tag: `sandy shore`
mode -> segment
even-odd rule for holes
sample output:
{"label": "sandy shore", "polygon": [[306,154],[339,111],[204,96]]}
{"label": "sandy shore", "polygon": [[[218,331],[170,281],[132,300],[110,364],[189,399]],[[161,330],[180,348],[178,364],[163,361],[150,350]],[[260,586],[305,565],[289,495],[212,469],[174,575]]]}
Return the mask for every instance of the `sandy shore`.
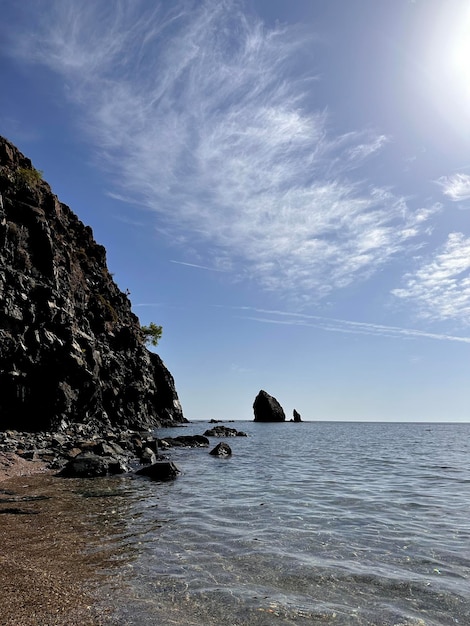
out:
{"label": "sandy shore", "polygon": [[90,534],[84,531],[81,517],[74,514],[74,504],[72,500],[68,501],[66,487],[59,487],[65,491],[52,498],[43,495],[50,486],[47,481],[54,480],[43,463],[24,460],[13,454],[0,454],[0,621],[3,626],[94,626],[115,624],[110,615],[97,610],[95,600],[99,587],[96,573],[103,557],[89,548]]}
{"label": "sandy shore", "polygon": [[0,483],[11,478],[21,476],[26,476],[38,473],[43,473],[48,472],[46,464],[40,461],[31,461],[25,460],[16,454],[12,453],[0,453]]}

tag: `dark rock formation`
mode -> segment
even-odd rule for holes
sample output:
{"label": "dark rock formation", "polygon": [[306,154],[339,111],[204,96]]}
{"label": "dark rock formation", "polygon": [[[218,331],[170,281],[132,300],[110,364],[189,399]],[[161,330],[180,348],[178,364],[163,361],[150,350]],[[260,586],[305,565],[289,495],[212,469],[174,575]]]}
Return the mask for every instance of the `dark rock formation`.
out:
{"label": "dark rock formation", "polygon": [[222,442],[218,444],[217,444],[214,449],[209,452],[210,455],[225,458],[232,455],[232,451],[230,447],[227,443],[223,442]]}
{"label": "dark rock formation", "polygon": [[104,476],[112,474],[119,474],[129,471],[129,467],[125,464],[125,460],[118,457],[99,455],[89,452],[83,452],[68,462],[60,473],[61,476],[66,477],[88,478]]}
{"label": "dark rock formation", "polygon": [[294,408],[293,413],[293,421],[296,422],[300,422],[302,421],[301,416]]}
{"label": "dark rock formation", "polygon": [[183,447],[187,448],[200,447],[209,447],[209,441],[207,437],[200,435],[188,435],[186,436],[178,436],[173,438],[167,437],[163,439],[158,439],[158,445],[163,449],[174,447]]}
{"label": "dark rock formation", "polygon": [[254,415],[254,422],[280,422],[285,421],[285,414],[283,409],[277,400],[262,389],[256,397],[253,405]]}
{"label": "dark rock formation", "polygon": [[64,430],[72,423],[95,423],[101,427],[118,427],[140,430],[185,421],[172,377],[158,356],[147,350],[137,317],[132,313],[129,299],[116,285],[107,269],[105,249],[94,241],[91,228],[85,226],[69,208],[60,202],[28,160],[11,143],[0,137],[0,431],[10,428],[26,431]]}
{"label": "dark rock formation", "polygon": [[180,471],[172,461],[163,461],[147,466],[142,467],[141,469],[137,470],[136,474],[146,476],[157,481],[165,481],[174,480],[180,473]]}
{"label": "dark rock formation", "polygon": [[241,431],[237,431],[236,429],[223,426],[216,426],[211,429],[209,429],[204,432],[204,436],[209,437],[221,437],[248,436],[245,432]]}
{"label": "dark rock formation", "polygon": [[60,470],[61,476],[97,476],[127,472],[140,463],[155,462],[158,457],[158,442],[150,433],[141,433],[108,428],[105,432],[101,426],[94,429],[87,425],[75,424],[60,433],[6,431],[0,434],[0,454],[15,454],[25,460],[42,461],[51,469]]}

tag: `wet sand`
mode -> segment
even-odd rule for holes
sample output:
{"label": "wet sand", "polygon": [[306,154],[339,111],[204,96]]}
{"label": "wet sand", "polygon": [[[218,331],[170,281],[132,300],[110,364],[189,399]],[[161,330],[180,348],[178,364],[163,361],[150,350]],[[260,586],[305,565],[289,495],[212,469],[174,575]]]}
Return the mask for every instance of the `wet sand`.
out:
{"label": "wet sand", "polygon": [[[3,626],[94,626],[115,624],[110,611],[97,608],[96,600],[100,591],[99,571],[106,565],[106,555],[98,549],[93,549],[93,538],[83,524],[83,516],[75,513],[77,497],[63,479],[53,479],[42,464],[24,460],[14,455],[0,454],[0,621]],[[53,480],[64,483],[58,487],[61,491],[53,497],[46,496]]]}
{"label": "wet sand", "polygon": [[25,460],[18,455],[13,453],[0,453],[0,483],[13,477],[26,476],[38,473],[43,473],[48,472],[45,463],[38,461],[33,461]]}

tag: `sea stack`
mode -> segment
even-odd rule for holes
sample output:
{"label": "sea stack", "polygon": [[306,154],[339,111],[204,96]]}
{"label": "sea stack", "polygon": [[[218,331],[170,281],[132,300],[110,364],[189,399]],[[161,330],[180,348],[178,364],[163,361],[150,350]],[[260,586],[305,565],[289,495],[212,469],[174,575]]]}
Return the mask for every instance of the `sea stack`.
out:
{"label": "sea stack", "polygon": [[254,414],[254,422],[282,422],[286,419],[284,411],[278,400],[263,390],[260,391],[255,399],[253,406]]}
{"label": "sea stack", "polygon": [[85,423],[143,429],[185,421],[171,374],[158,356],[147,349],[138,318],[132,313],[130,300],[117,286],[107,268],[105,249],[95,241],[90,227],[83,224],[68,206],[60,202],[27,157],[7,140],[0,138],[0,430],[42,431],[63,428],[72,423]]}

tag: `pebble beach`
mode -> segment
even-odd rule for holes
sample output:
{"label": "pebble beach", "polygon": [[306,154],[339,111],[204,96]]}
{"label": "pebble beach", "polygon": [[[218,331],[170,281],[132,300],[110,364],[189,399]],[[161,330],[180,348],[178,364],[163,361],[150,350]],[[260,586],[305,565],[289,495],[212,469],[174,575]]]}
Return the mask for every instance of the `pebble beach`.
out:
{"label": "pebble beach", "polygon": [[93,595],[97,584],[93,559],[85,550],[86,538],[71,512],[61,511],[55,503],[30,494],[37,492],[42,480],[47,480],[50,472],[41,461],[27,461],[14,454],[0,453],[0,587],[0,613],[2,626],[96,626],[113,623],[110,617],[99,613],[94,607]]}

